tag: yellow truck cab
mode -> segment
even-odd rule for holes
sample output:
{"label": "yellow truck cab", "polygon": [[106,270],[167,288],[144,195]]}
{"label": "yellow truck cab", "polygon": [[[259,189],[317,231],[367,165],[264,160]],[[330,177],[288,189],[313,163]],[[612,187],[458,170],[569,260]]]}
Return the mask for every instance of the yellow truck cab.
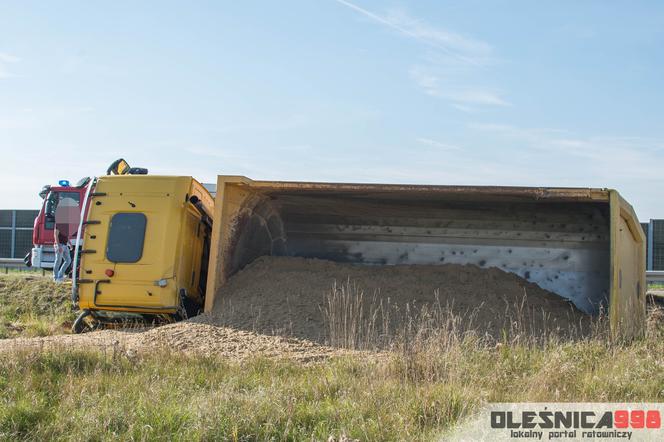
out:
{"label": "yellow truck cab", "polygon": [[77,276],[73,284],[73,303],[83,311],[74,324],[73,331],[79,333],[101,325],[124,324],[128,321],[167,322],[195,315],[203,309],[207,274],[214,200],[209,192],[196,180],[187,176],[162,176],[123,174],[100,177],[94,181],[85,198],[82,221],[83,247],[74,259]]}

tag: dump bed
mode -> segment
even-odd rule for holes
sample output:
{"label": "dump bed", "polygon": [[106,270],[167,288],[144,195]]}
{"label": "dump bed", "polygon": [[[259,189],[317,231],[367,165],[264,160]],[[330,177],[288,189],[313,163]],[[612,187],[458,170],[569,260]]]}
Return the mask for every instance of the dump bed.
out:
{"label": "dump bed", "polygon": [[260,256],[268,255],[316,258],[367,265],[428,264],[470,264],[480,267],[496,267],[515,274],[571,301],[581,310],[593,316],[609,309],[612,331],[629,337],[642,333],[645,315],[645,239],[633,210],[615,190],[582,188],[547,188],[472,186],[431,186],[253,181],[245,177],[218,176],[206,310],[211,310],[216,298],[224,296],[222,287],[229,277]]}

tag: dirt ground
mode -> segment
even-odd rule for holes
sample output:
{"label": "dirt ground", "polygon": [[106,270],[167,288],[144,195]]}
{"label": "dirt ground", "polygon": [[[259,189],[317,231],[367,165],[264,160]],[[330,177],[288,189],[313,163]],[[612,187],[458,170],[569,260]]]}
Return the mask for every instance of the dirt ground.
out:
{"label": "dirt ground", "polygon": [[58,335],[42,337],[6,339],[0,340],[0,352],[17,351],[67,350],[71,351],[96,349],[107,354],[118,353],[131,356],[154,351],[179,353],[210,356],[219,356],[235,360],[241,360],[257,356],[273,359],[287,358],[301,362],[313,362],[335,356],[350,353],[348,351],[292,338],[265,335],[224,327],[185,321],[154,328],[140,329],[105,330],[75,335]]}

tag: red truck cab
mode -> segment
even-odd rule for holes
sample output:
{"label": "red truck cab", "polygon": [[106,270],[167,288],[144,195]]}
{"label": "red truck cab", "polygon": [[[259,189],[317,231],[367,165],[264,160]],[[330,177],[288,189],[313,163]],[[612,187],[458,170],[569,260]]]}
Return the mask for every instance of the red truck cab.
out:
{"label": "red truck cab", "polygon": [[[84,178],[74,186],[70,186],[67,181],[61,181],[58,186],[45,186],[39,194],[43,199],[42,205],[38,215],[35,219],[33,233],[33,247],[30,254],[26,259],[26,264],[39,268],[49,269],[53,268],[55,256],[54,249],[54,230],[56,222],[56,210],[60,204],[78,208],[80,217],[80,212],[89,180],[89,178]],[[75,247],[79,246],[76,241],[79,224],[78,219],[69,222],[70,244]]]}

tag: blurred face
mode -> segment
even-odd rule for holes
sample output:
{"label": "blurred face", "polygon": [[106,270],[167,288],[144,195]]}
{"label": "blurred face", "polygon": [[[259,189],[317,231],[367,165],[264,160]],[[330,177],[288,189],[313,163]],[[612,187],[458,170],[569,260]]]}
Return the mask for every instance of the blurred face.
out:
{"label": "blurred face", "polygon": [[62,192],[59,196],[59,201],[55,213],[55,218],[56,226],[60,224],[71,224],[78,225],[80,218],[80,214],[78,198],[74,198],[74,197]]}

